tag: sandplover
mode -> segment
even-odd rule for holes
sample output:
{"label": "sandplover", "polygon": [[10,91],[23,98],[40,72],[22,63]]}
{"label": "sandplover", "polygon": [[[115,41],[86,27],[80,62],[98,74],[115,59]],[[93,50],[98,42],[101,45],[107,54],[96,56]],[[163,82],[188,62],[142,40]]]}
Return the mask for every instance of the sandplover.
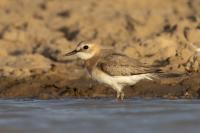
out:
{"label": "sandplover", "polygon": [[123,89],[125,86],[132,85],[136,84],[139,81],[144,79],[151,80],[152,80],[158,76],[156,74],[159,70],[152,66],[144,64],[135,59],[129,57],[123,54],[113,52],[113,50],[103,48],[103,47],[97,44],[88,42],[80,42],[74,50],[64,55],[67,55],[65,56],[75,55],[84,60],[87,70],[93,79],[97,80],[98,82],[106,84],[113,88],[117,93],[117,99],[123,100],[124,98],[124,94]]}

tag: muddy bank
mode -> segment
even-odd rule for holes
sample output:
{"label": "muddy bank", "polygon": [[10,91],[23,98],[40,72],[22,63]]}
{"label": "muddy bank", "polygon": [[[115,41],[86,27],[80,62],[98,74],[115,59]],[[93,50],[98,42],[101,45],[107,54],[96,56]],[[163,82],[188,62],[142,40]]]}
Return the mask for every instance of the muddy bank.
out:
{"label": "muddy bank", "polygon": [[106,86],[100,85],[92,81],[86,74],[83,68],[82,62],[74,57],[65,58],[63,54],[76,46],[74,45],[83,40],[89,40],[97,42],[105,46],[110,46],[117,51],[121,52],[147,63],[158,63],[162,65],[162,69],[167,72],[185,73],[185,76],[176,78],[168,78],[161,81],[148,82],[144,81],[126,89],[126,95],[129,97],[133,96],[150,97],[179,98],[199,98],[200,93],[199,86],[199,75],[200,62],[199,53],[195,52],[195,47],[198,47],[200,43],[200,7],[200,0],[165,0],[167,1],[157,0],[152,1],[144,0],[122,0],[103,0],[100,2],[93,0],[87,0],[83,1],[79,0],[74,1],[68,0],[38,0],[32,1],[20,0],[22,1],[14,0],[10,1],[2,0],[0,4],[0,98],[41,98],[46,99],[50,98],[73,97],[97,97],[114,96],[114,91]]}
{"label": "muddy bank", "polygon": [[[52,66],[48,71],[36,70],[32,72],[31,76],[24,77],[20,78],[11,76],[7,77],[1,77],[0,80],[1,87],[0,92],[0,98],[37,98],[41,99],[58,98],[72,97],[85,98],[115,97],[115,92],[109,86],[101,85],[87,77],[86,73],[79,71],[74,71],[74,68],[64,66],[57,65],[59,66]],[[200,87],[199,89],[200,82],[199,77],[200,79],[200,74],[196,73],[197,74],[192,74],[181,77],[175,78],[166,78],[161,80],[149,81],[142,81],[133,86],[125,88],[125,92],[126,98],[134,97],[153,98],[157,97],[162,98],[176,99],[179,98],[200,98]],[[71,72],[70,74],[69,71],[79,74],[82,73],[82,75],[78,78],[75,76],[71,76]]]}

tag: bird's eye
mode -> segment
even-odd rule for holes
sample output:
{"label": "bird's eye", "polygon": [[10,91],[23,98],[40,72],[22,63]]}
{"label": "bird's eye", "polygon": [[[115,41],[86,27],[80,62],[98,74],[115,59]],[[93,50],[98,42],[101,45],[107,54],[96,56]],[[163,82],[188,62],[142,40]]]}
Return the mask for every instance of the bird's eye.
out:
{"label": "bird's eye", "polygon": [[86,45],[82,48],[86,49],[90,48]]}

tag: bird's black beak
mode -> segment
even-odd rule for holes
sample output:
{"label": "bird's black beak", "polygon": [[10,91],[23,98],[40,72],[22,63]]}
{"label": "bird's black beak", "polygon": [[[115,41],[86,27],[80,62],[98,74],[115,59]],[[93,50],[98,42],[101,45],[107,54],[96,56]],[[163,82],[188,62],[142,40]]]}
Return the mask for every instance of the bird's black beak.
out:
{"label": "bird's black beak", "polygon": [[65,54],[65,56],[70,56],[76,54],[78,51],[76,49],[70,52]]}

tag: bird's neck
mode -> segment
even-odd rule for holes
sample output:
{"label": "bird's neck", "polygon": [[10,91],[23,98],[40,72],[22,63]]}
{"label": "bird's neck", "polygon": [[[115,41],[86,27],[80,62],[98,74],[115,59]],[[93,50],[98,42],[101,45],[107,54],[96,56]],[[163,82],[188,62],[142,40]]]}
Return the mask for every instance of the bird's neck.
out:
{"label": "bird's neck", "polygon": [[100,57],[99,53],[98,55],[97,53],[96,55],[89,59],[85,61],[85,66],[90,74],[91,74],[92,70],[95,68],[98,61]]}

